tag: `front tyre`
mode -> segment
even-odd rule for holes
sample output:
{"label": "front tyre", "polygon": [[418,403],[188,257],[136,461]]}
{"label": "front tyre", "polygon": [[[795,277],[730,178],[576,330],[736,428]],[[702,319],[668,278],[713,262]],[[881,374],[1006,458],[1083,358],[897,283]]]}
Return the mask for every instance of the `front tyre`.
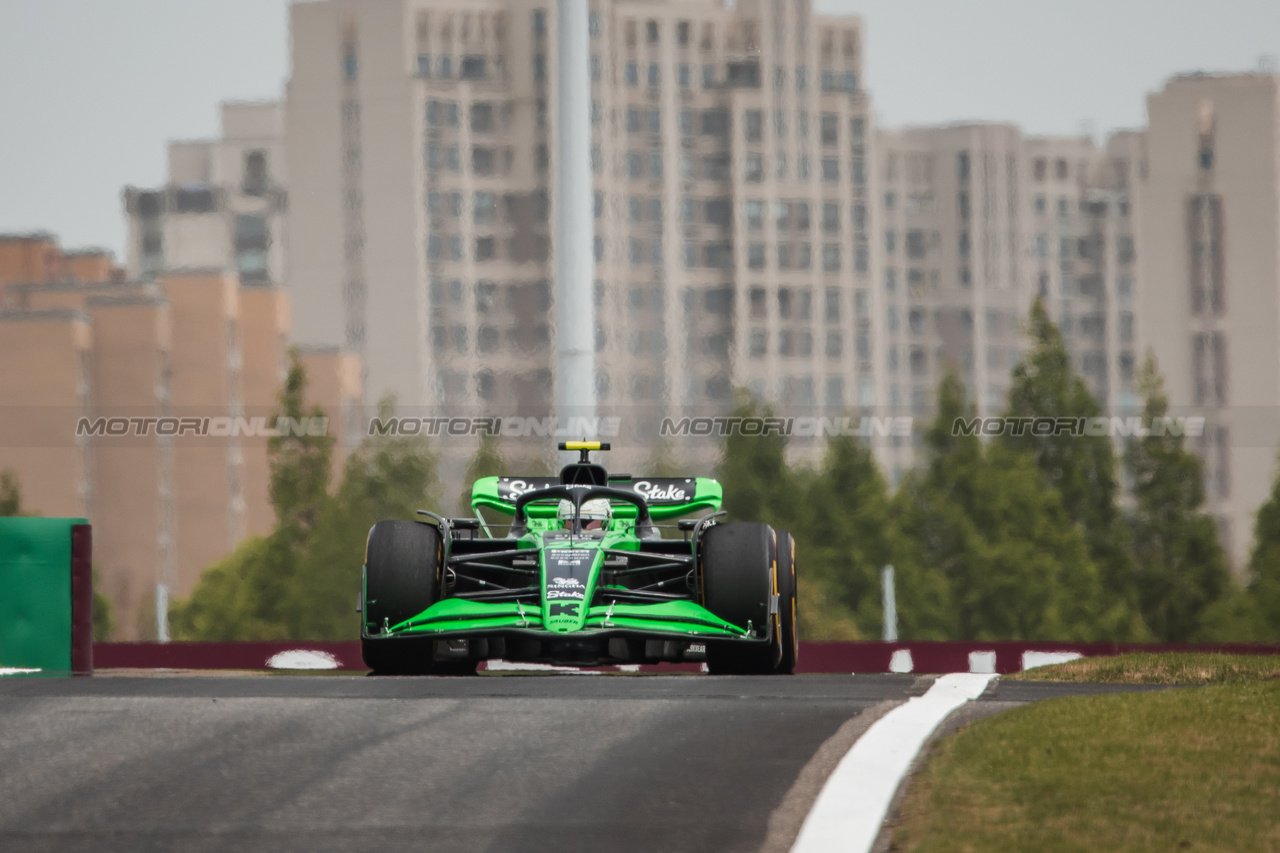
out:
{"label": "front tyre", "polygon": [[703,537],[701,547],[703,575],[704,604],[709,611],[732,624],[755,631],[766,629],[772,638],[769,643],[720,642],[707,641],[707,667],[712,674],[771,674],[782,662],[783,654],[775,618],[769,614],[771,597],[778,592],[777,578],[776,535],[770,526],[760,523],[731,523],[712,526]]}
{"label": "front tyre", "polygon": [[[437,527],[413,521],[390,520],[376,523],[370,531],[366,550],[363,616],[367,632],[379,632],[419,614],[439,600],[440,568],[443,557],[442,541]],[[433,671],[434,640],[427,638],[391,638],[363,637],[362,642],[362,659],[377,674],[425,674]]]}

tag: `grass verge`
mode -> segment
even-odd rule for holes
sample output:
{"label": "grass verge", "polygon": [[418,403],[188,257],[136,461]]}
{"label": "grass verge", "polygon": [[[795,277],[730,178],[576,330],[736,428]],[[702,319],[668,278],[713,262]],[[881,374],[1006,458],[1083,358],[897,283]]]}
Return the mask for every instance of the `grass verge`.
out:
{"label": "grass verge", "polygon": [[1046,681],[1090,683],[1167,684],[1221,684],[1280,679],[1280,656],[1262,655],[1237,655],[1206,653],[1137,653],[1123,655],[1082,658],[1062,664],[1038,667],[1008,676],[1002,676],[1002,680]]}
{"label": "grass verge", "polygon": [[1254,681],[1151,693],[1066,698],[1039,702],[979,721],[935,745],[912,786],[893,832],[893,851],[1126,851],[1131,850],[1280,851],[1280,681]]}

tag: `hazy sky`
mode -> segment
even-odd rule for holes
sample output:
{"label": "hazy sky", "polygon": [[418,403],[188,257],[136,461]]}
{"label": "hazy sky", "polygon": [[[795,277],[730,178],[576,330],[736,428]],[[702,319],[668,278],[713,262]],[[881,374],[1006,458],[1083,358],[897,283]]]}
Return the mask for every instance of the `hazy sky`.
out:
{"label": "hazy sky", "polygon": [[[152,186],[164,181],[166,140],[216,135],[220,100],[279,97],[288,68],[287,0],[0,0],[0,232],[50,230],[68,246],[100,245],[121,253],[124,231],[119,192],[124,185]],[[817,0],[821,11],[860,13],[867,27],[865,83],[873,94],[878,121],[891,126],[981,119],[1013,121],[1030,133],[1075,133],[1138,126],[1145,122],[1144,96],[1170,75],[1189,70],[1254,70],[1262,57],[1280,56],[1280,2],[1269,0]]]}

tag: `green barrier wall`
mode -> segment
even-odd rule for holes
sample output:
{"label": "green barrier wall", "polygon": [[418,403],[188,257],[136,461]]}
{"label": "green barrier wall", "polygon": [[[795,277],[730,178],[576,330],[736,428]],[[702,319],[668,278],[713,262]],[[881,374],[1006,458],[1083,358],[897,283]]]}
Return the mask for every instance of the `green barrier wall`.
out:
{"label": "green barrier wall", "polygon": [[[5,517],[0,518],[0,668],[37,669],[47,674],[91,671],[91,656],[86,666],[83,650],[89,638],[84,637],[86,584],[89,580],[88,528],[86,519]],[[86,593],[91,608],[91,586]],[[91,626],[91,610],[87,619]]]}

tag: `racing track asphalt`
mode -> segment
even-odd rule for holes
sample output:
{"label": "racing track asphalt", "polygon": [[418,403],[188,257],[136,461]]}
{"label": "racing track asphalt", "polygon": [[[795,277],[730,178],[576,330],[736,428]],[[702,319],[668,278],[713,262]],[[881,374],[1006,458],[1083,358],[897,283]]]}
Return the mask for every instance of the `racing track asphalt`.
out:
{"label": "racing track asphalt", "polygon": [[[906,675],[817,675],[774,677],[517,675],[397,679],[333,676],[0,678],[0,851],[296,850],[565,851],[786,851],[828,772],[875,716],[929,688],[931,678]],[[1108,690],[1101,686],[1005,682],[968,707],[997,709],[1050,696]]]}

